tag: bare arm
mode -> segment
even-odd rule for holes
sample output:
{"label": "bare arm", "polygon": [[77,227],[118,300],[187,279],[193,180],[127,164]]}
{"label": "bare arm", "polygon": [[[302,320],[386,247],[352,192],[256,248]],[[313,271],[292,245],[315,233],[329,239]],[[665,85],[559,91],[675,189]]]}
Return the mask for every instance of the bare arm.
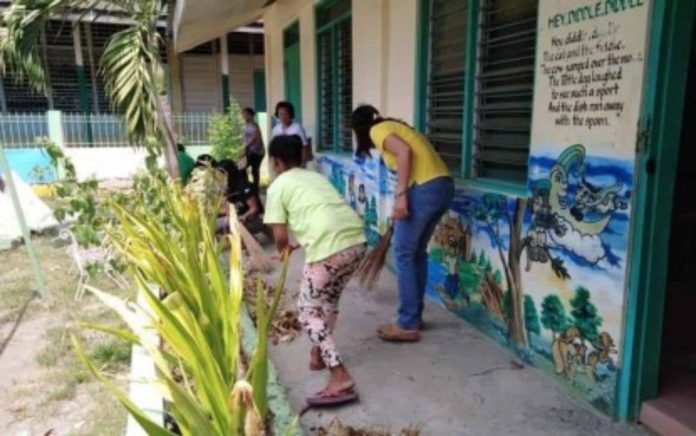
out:
{"label": "bare arm", "polygon": [[395,134],[390,134],[385,138],[384,145],[384,150],[396,156],[397,162],[397,178],[396,199],[392,216],[395,219],[404,219],[408,214],[408,205],[407,192],[411,176],[412,166],[412,152],[410,147],[405,141]]}
{"label": "bare arm", "polygon": [[276,247],[279,253],[282,254],[290,247],[289,240],[288,230],[287,225],[283,224],[272,224],[271,226]]}
{"label": "bare arm", "polygon": [[252,196],[247,199],[246,203],[248,207],[248,211],[239,217],[240,221],[244,222],[250,217],[254,216],[258,214],[260,209],[259,204],[255,196]]}

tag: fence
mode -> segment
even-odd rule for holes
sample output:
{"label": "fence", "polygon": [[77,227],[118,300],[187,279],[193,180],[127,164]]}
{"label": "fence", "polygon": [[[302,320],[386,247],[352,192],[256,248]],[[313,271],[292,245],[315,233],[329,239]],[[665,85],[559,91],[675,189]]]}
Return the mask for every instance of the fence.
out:
{"label": "fence", "polygon": [[29,149],[41,147],[36,143],[36,138],[48,136],[48,120],[46,114],[35,114],[18,114],[0,115],[0,143],[4,148],[21,149]]}
{"label": "fence", "polygon": [[[90,114],[64,113],[57,111],[49,111],[44,114],[0,114],[0,147],[4,147],[11,167],[24,181],[31,183],[43,183],[55,181],[55,175],[50,160],[37,139],[45,137],[63,149],[65,154],[72,159],[79,179],[95,176],[100,179],[129,177],[144,167],[145,150],[130,145],[122,117],[110,114]],[[187,145],[187,151],[193,158],[210,151],[208,130],[211,114],[205,113],[179,113],[172,116],[173,126],[180,142]],[[268,126],[267,113],[258,113],[258,123],[262,126]],[[262,128],[264,143],[268,140],[266,129]]]}
{"label": "fence", "polygon": [[[50,160],[39,143],[38,138],[47,137],[54,143],[64,149],[64,153],[74,162],[78,178],[96,177],[102,179],[130,177],[136,172],[144,168],[145,151],[130,144],[122,116],[107,114],[81,114],[50,111],[45,114],[12,114],[0,115],[0,146],[6,149],[8,160],[13,170],[26,181],[32,183],[42,183],[55,181],[55,176]],[[194,158],[199,154],[208,152],[208,125],[211,114],[203,113],[183,113],[173,115],[173,126],[181,142],[191,146],[188,151]]]}

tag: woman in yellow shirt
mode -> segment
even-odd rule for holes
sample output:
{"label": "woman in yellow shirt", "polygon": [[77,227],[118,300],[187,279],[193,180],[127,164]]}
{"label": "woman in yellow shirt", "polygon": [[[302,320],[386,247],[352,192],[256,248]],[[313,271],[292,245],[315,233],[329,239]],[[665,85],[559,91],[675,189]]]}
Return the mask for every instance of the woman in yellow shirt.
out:
{"label": "woman in yellow shirt", "polygon": [[397,183],[392,215],[395,225],[392,243],[396,260],[399,304],[396,322],[378,327],[378,334],[384,341],[419,341],[428,272],[427,246],[439,221],[450,207],[454,194],[454,183],[447,167],[427,138],[401,121],[383,118],[373,106],[361,105],[352,113],[352,125],[357,141],[357,155],[370,157],[372,148],[378,150],[389,169],[397,173]]}

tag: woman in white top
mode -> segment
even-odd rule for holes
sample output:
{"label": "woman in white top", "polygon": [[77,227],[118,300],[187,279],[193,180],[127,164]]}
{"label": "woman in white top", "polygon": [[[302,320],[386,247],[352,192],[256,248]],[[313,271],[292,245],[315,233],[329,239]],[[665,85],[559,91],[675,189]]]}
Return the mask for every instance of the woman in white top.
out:
{"label": "woman in white top", "polygon": [[310,155],[310,144],[304,129],[300,123],[294,121],[295,115],[295,109],[293,103],[286,101],[282,101],[276,104],[275,115],[279,122],[272,128],[272,137],[284,135],[290,136],[295,135],[299,136],[302,141],[303,148],[302,151],[302,167],[306,163]]}

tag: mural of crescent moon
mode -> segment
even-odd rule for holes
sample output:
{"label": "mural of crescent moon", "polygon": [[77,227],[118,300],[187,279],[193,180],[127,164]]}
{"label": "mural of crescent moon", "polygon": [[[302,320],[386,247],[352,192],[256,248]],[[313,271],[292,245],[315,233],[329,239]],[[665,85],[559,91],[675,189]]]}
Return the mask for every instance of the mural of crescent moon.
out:
{"label": "mural of crescent moon", "polygon": [[581,172],[584,163],[585,153],[585,147],[579,143],[568,148],[560,155],[551,169],[550,176],[551,185],[549,199],[549,205],[552,211],[569,223],[574,229],[586,235],[598,235],[606,228],[612,218],[610,214],[596,221],[588,221],[578,220],[571,214],[567,199],[568,176],[573,166]]}

